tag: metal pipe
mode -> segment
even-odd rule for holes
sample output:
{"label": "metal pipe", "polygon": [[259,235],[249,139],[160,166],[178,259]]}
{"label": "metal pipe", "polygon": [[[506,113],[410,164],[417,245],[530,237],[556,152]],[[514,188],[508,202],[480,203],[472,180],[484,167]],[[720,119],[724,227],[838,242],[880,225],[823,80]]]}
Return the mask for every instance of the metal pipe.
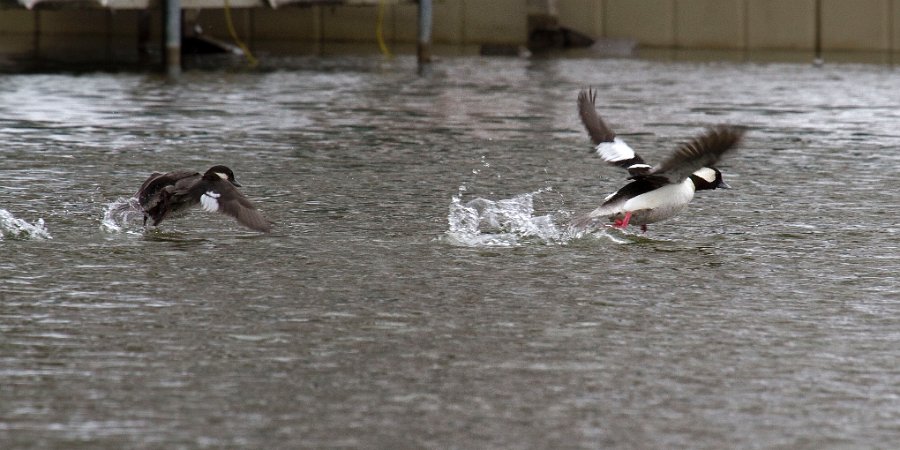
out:
{"label": "metal pipe", "polygon": [[419,15],[418,19],[419,25],[418,29],[417,58],[420,69],[421,67],[431,62],[432,58],[431,52],[432,34],[432,0],[419,0]]}
{"label": "metal pipe", "polygon": [[171,77],[176,77],[180,75],[181,71],[181,0],[164,0],[165,10],[165,60],[166,72]]}

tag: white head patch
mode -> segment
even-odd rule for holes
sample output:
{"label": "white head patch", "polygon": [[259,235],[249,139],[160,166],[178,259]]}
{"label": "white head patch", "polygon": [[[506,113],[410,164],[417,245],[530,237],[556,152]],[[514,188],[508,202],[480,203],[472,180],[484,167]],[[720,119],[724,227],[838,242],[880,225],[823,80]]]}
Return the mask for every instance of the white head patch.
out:
{"label": "white head patch", "polygon": [[228,175],[225,173],[219,172],[215,172],[216,174],[217,175],[224,180],[228,180]]}
{"label": "white head patch", "polygon": [[615,138],[613,142],[602,142],[596,146],[596,151],[605,162],[614,162],[632,159],[635,158],[635,153],[632,148],[619,138]]}
{"label": "white head patch", "polygon": [[715,170],[707,167],[703,167],[692,174],[696,176],[705,180],[710,183],[714,183],[716,179],[716,174]]}
{"label": "white head patch", "polygon": [[212,212],[216,212],[219,208],[219,204],[218,199],[222,194],[212,191],[208,191],[202,195],[200,199],[201,206],[204,211]]}

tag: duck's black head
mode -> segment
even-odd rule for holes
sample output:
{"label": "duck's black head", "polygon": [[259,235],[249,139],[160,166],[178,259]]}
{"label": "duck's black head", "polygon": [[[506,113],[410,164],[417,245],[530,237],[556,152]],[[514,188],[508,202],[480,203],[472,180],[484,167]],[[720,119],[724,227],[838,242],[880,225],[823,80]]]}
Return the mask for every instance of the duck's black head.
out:
{"label": "duck's black head", "polygon": [[214,180],[223,179],[229,181],[233,185],[238,187],[242,186],[235,180],[234,172],[229,168],[223,165],[216,165],[207,170],[202,178]]}
{"label": "duck's black head", "polygon": [[704,167],[694,172],[690,177],[695,186],[695,190],[729,189],[730,187],[723,179],[722,174],[718,169],[714,168]]}

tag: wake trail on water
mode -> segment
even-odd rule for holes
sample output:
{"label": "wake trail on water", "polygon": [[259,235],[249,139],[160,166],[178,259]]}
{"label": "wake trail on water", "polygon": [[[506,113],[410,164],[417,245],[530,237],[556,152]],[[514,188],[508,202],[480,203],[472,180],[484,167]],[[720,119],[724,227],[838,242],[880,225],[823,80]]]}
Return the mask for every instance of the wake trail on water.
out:
{"label": "wake trail on water", "polygon": [[517,195],[511,198],[495,200],[479,197],[463,202],[461,194],[453,196],[449,206],[447,239],[455,245],[474,247],[514,247],[536,242],[544,244],[564,245],[574,240],[589,237],[603,237],[618,243],[631,242],[610,234],[606,228],[574,228],[568,223],[573,213],[566,211],[558,211],[554,214],[535,216],[534,197],[553,189],[545,188],[536,191]]}
{"label": "wake trail on water", "polygon": [[8,239],[52,239],[52,238],[42,218],[38,218],[36,222],[32,224],[22,219],[16,218],[13,214],[6,210],[0,208],[0,240]]}

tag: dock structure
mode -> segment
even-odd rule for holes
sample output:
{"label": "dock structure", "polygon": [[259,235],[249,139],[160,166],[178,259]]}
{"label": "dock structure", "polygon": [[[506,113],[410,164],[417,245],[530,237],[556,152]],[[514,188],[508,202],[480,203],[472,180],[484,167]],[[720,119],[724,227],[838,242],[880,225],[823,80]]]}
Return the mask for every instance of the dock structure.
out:
{"label": "dock structure", "polygon": [[[188,10],[219,9],[245,9],[256,8],[279,9],[291,7],[334,6],[384,6],[389,4],[418,3],[418,25],[417,48],[418,61],[421,66],[431,62],[432,27],[432,0],[0,0],[0,9],[23,8],[34,11],[47,10],[102,9],[113,11],[122,10],[149,10],[158,9],[162,11],[163,60],[165,71],[171,76],[177,76],[181,70],[181,52],[183,24],[183,11]],[[144,30],[138,33],[147,36],[150,34]]]}
{"label": "dock structure", "polygon": [[[180,0],[168,9],[173,15],[163,15],[163,7],[171,0],[0,0],[0,69],[7,55],[26,55],[30,50],[33,61],[62,61],[79,58],[118,62],[127,58],[145,64],[157,61],[156,54],[167,55],[174,72],[179,69],[177,46],[178,22],[183,20],[182,53],[191,54],[198,26],[204,37],[243,47],[276,52],[325,52],[342,46],[377,45],[384,54],[391,54],[387,44],[406,49],[417,47],[420,62],[427,63],[433,41],[435,50],[466,54],[520,56],[538,52],[589,45],[590,54],[630,55],[637,51],[654,57],[747,59],[767,61],[794,61],[809,58],[861,62],[895,62],[900,60],[900,0],[868,0],[855,2],[835,0],[650,0]],[[245,36],[249,45],[236,45]]]}
{"label": "dock structure", "polygon": [[[119,10],[147,9],[156,7],[162,0],[0,0],[0,4],[11,7],[15,4],[28,9],[101,8]],[[372,6],[384,3],[394,4],[404,2],[403,0],[227,0],[230,8],[250,8],[265,7],[275,9],[291,6],[344,5]],[[225,0],[181,0],[182,9],[222,9],[225,5]],[[410,2],[414,0],[404,0]]]}

